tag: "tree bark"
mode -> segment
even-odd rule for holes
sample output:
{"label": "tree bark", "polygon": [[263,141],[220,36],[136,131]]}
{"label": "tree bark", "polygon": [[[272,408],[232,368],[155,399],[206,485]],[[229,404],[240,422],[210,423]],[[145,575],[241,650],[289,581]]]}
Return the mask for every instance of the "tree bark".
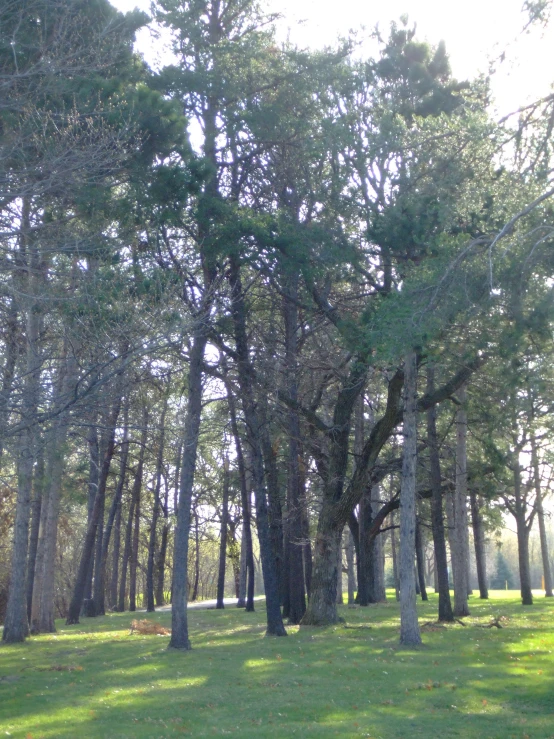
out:
{"label": "tree bark", "polygon": [[[87,576],[96,538],[98,526],[102,525],[100,514],[103,509],[103,504],[110,465],[113,454],[113,448],[115,444],[114,433],[110,433],[110,442],[105,452],[99,477],[99,482],[89,523],[86,534],[72,597],[68,610],[66,624],[69,625],[78,623],[85,592]],[[114,404],[110,421],[110,429],[115,429],[122,399],[119,397]]]}
{"label": "tree bark", "polygon": [[229,277],[231,289],[231,310],[234,328],[237,360],[237,371],[246,426],[246,432],[252,464],[252,476],[256,507],[258,534],[266,600],[267,620],[267,635],[285,636],[286,632],[284,627],[280,608],[279,587],[269,525],[263,457],[260,441],[263,434],[257,407],[254,398],[255,374],[250,360],[246,328],[246,309],[240,274],[240,266],[236,257],[231,256],[229,262]]}
{"label": "tree bark", "polygon": [[229,461],[226,456],[224,460],[223,472],[224,476],[223,481],[223,491],[220,537],[219,563],[217,589],[217,598],[216,609],[224,609],[224,599],[225,579],[227,548],[227,542],[229,511]]}
{"label": "tree bark", "polygon": [[165,422],[168,404],[168,398],[166,394],[160,420],[160,434],[157,458],[156,463],[153,510],[149,537],[146,582],[146,608],[147,612],[155,612],[154,585],[154,575],[157,531],[157,527],[161,505],[161,496],[160,498],[163,470],[164,447],[165,441]]}
{"label": "tree bark", "polygon": [[125,612],[125,600],[127,585],[127,575],[132,544],[132,534],[135,500],[132,498],[130,503],[125,533],[124,548],[121,566],[121,575],[118,594],[117,609],[118,612]]}
{"label": "tree bark", "polygon": [[[439,595],[438,604],[438,621],[443,622],[452,622],[454,618],[450,597],[447,554],[442,503],[442,479],[436,425],[436,409],[433,405],[427,412],[427,439],[429,450],[430,480],[432,493],[431,498],[431,512],[432,530],[435,558],[435,567],[437,583],[437,590]],[[427,369],[427,393],[431,395],[434,391],[434,368],[429,365]]]}
{"label": "tree bark", "polygon": [[144,406],[142,416],[142,426],[138,462],[132,487],[133,513],[133,527],[129,560],[129,610],[132,612],[136,611],[137,603],[137,575],[141,512],[141,498],[145,453],[148,430],[148,424],[149,416],[148,409]]}
{"label": "tree bark", "polygon": [[554,597],[553,584],[545,522],[539,465],[536,438],[531,436],[532,463],[533,469],[533,477],[535,490],[537,515],[539,528],[545,592],[545,597]]}
{"label": "tree bark", "polygon": [[37,561],[37,553],[39,541],[39,534],[42,510],[42,506],[43,490],[45,482],[45,460],[44,447],[42,444],[38,451],[36,464],[33,479],[33,490],[32,513],[31,528],[29,542],[29,550],[27,572],[27,611],[29,623],[31,622],[31,616],[34,580],[35,576],[35,568]]}
{"label": "tree bark", "polygon": [[470,501],[473,533],[478,583],[480,594],[480,599],[488,599],[487,575],[484,531],[482,518],[480,510],[479,501],[476,490],[472,487],[469,492],[470,494]]}
{"label": "tree bark", "polygon": [[349,605],[353,604],[355,600],[356,584],[354,565],[354,541],[350,529],[347,534],[346,549],[347,571],[348,602]]}
{"label": "tree bark", "polygon": [[533,599],[531,585],[529,551],[529,529],[526,518],[526,508],[522,494],[521,467],[519,461],[519,452],[517,448],[513,455],[513,468],[516,525],[518,548],[518,557],[521,599],[523,605],[533,605]]}
{"label": "tree bark", "polygon": [[416,404],[417,382],[417,362],[415,352],[411,351],[406,354],[405,367],[403,436],[404,438],[400,506],[400,612],[401,618],[400,643],[405,646],[416,646],[422,644],[419,630],[416,603],[414,568],[416,525],[416,474],[417,452],[417,417]]}
{"label": "tree bark", "polygon": [[459,618],[469,615],[468,597],[469,587],[468,577],[469,569],[467,505],[467,418],[466,407],[467,395],[465,385],[458,392],[458,397],[461,404],[456,413],[456,429],[457,433],[454,514],[454,530],[452,534],[452,541],[454,548],[452,559],[454,590],[454,615]]}
{"label": "tree bark", "polygon": [[207,340],[204,323],[202,320],[196,327],[190,354],[187,405],[183,437],[183,452],[181,466],[181,474],[177,520],[174,544],[174,558],[172,582],[172,633],[169,647],[186,650],[191,649],[188,631],[187,604],[188,549],[191,514],[191,508],[202,408],[203,361]]}
{"label": "tree bark", "polygon": [[422,601],[426,602],[428,599],[425,580],[425,567],[424,546],[420,523],[416,520],[415,542],[416,556],[417,574],[419,585],[419,589]]}
{"label": "tree bark", "polygon": [[37,244],[28,237],[30,230],[30,205],[26,199],[23,204],[21,250],[24,255],[29,250],[29,260],[25,288],[27,297],[26,314],[27,329],[26,334],[26,372],[23,384],[22,419],[25,424],[20,436],[17,474],[18,482],[11,566],[10,585],[2,639],[5,643],[15,643],[24,641],[30,631],[27,617],[26,584],[25,578],[27,567],[30,509],[31,504],[33,473],[36,449],[36,417],[39,395],[39,382],[42,360],[39,344],[41,319],[40,315],[41,259]]}

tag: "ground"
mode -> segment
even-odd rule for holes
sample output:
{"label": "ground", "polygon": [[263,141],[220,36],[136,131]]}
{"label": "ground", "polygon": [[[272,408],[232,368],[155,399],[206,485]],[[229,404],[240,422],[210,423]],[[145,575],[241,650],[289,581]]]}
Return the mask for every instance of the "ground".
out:
{"label": "ground", "polygon": [[[416,650],[398,648],[399,612],[396,602],[364,608],[341,608],[346,624],[325,629],[290,627],[288,638],[265,638],[263,602],[252,615],[237,609],[190,611],[192,652],[167,650],[168,636],[129,634],[131,614],[114,614],[68,627],[59,622],[57,635],[38,636],[21,645],[0,646],[0,735],[28,739],[61,739],[206,737],[233,735],[244,737],[367,737],[387,739],[414,739],[433,736],[490,739],[554,739],[554,602],[538,597],[534,607],[521,607],[516,593],[496,592],[488,603],[470,598],[471,616],[461,625],[440,628],[422,625],[436,617],[436,596],[431,595],[430,605],[418,604],[425,646]],[[148,614],[169,628],[170,613]],[[503,629],[481,628],[500,616]]]}

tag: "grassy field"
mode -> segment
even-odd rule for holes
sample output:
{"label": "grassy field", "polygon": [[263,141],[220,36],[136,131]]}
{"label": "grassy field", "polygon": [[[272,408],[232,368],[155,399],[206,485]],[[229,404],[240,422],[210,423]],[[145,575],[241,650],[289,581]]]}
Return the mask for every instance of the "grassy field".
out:
{"label": "grassy field", "polygon": [[[168,637],[129,634],[130,614],[114,614],[67,628],[60,622],[58,634],[38,637],[18,646],[0,646],[0,735],[27,738],[158,738],[233,735],[244,737],[359,737],[415,739],[421,737],[504,739],[546,739],[554,736],[554,602],[538,597],[534,607],[522,608],[515,592],[496,592],[488,603],[471,598],[472,616],[465,620],[466,626],[422,627],[425,645],[416,651],[398,648],[399,611],[396,602],[365,608],[341,608],[346,625],[327,629],[289,629],[289,638],[265,639],[263,605],[253,615],[234,608],[189,612],[194,651],[183,653],[167,650]],[[419,604],[421,624],[435,618],[436,600],[433,594],[429,605]],[[483,628],[494,617],[502,617],[503,629]],[[159,613],[153,618],[169,627],[170,613]]]}

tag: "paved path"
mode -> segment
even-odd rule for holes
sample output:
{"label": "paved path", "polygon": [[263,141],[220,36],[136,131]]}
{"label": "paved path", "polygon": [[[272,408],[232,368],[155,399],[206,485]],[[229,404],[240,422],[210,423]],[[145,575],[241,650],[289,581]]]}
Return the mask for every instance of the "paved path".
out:
{"label": "paved path", "polygon": [[[203,609],[207,610],[215,608],[217,603],[216,598],[211,600],[207,600],[194,602],[187,604],[188,609]],[[235,598],[225,598],[224,603],[225,607],[236,607],[237,599]],[[166,606],[156,607],[157,612],[171,611],[171,605],[167,605]],[[255,596],[254,601],[264,600],[266,596]]]}

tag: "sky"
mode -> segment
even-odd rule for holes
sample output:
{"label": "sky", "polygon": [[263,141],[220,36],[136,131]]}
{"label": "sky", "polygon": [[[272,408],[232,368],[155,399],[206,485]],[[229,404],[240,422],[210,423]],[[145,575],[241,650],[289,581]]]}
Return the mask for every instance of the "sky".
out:
{"label": "sky", "polygon": [[[441,40],[445,40],[454,76],[460,79],[468,79],[482,72],[487,73],[490,61],[505,55],[505,60],[499,64],[491,82],[498,113],[502,115],[513,111],[530,100],[548,94],[554,81],[554,20],[547,29],[535,28],[525,34],[521,33],[526,20],[520,9],[524,0],[466,0],[459,2],[444,0],[389,0],[385,3],[366,0],[267,0],[268,10],[280,12],[283,16],[278,25],[278,34],[301,46],[315,48],[333,44],[339,35],[345,35],[352,29],[363,37],[365,31],[369,34],[377,24],[385,37],[391,21],[397,21],[405,13],[411,22],[417,24],[418,37],[426,40],[435,45]],[[142,32],[138,46],[150,62],[163,56],[163,42],[153,45],[149,34]],[[148,12],[151,0],[111,0],[112,4],[124,12],[138,7]]]}

